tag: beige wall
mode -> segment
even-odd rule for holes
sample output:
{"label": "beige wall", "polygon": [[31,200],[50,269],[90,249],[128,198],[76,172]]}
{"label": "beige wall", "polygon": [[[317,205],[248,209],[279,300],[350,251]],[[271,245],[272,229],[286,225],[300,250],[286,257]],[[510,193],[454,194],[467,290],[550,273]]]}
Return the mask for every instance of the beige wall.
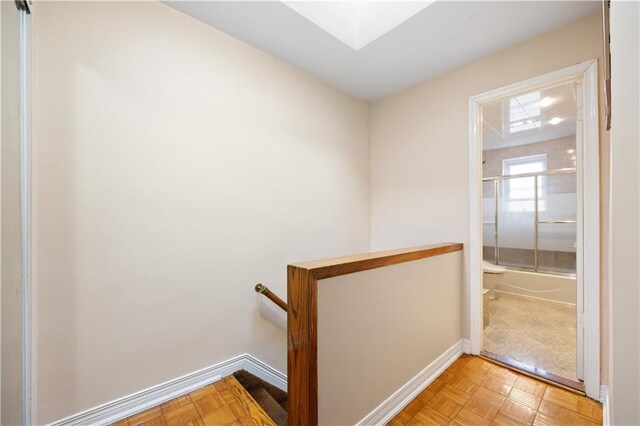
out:
{"label": "beige wall", "polygon": [[610,25],[611,31],[612,127],[611,131],[612,149],[611,165],[612,173],[612,244],[611,327],[611,348],[609,389],[611,402],[611,425],[640,425],[640,218],[640,175],[638,166],[640,162],[640,130],[638,122],[640,115],[640,35],[639,31],[640,9],[638,2],[613,1],[611,5]]}
{"label": "beige wall", "polygon": [[282,371],[286,371],[286,316],[256,294],[252,287],[261,280],[284,298],[286,292],[286,264],[302,259],[330,257],[366,251],[369,247],[369,106],[231,37],[157,2],[121,3],[42,2],[37,12],[34,162],[36,175],[34,185],[35,285],[37,289],[38,423],[46,423],[247,352]]}
{"label": "beige wall", "polygon": [[[581,62],[602,56],[601,15],[594,14],[419,84],[409,89],[374,102],[371,108],[372,182],[372,249],[382,249],[450,240],[469,243],[469,176],[468,103],[469,97]],[[601,128],[602,192],[602,235],[607,235],[608,175],[608,134]],[[468,296],[465,292],[463,313],[464,335],[469,337]],[[608,273],[606,261],[602,260],[603,306],[607,303],[606,278]],[[603,260],[607,255],[607,247],[603,248]],[[601,329],[606,330],[606,314]],[[607,353],[603,346],[603,354],[605,365]],[[606,383],[606,369],[602,375]],[[603,341],[608,341],[604,332]]]}
{"label": "beige wall", "polygon": [[20,149],[19,126],[19,41],[18,12],[14,3],[2,1],[0,5],[1,19],[0,29],[1,49],[1,132],[0,160],[1,182],[0,196],[1,204],[0,248],[1,252],[0,279],[1,323],[1,412],[0,425],[14,425],[22,423],[22,250],[20,226]]}
{"label": "beige wall", "polygon": [[320,425],[351,425],[359,421],[462,338],[462,251],[323,280],[318,283],[318,419]]}

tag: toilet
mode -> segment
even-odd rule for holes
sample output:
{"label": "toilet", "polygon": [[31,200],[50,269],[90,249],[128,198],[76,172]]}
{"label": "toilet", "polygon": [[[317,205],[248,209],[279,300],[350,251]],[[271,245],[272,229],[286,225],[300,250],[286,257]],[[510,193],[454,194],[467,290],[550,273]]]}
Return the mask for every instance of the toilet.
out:
{"label": "toilet", "polygon": [[489,300],[496,300],[496,285],[506,271],[506,268],[502,266],[496,265],[486,261],[483,261],[483,287],[489,290],[488,295]]}

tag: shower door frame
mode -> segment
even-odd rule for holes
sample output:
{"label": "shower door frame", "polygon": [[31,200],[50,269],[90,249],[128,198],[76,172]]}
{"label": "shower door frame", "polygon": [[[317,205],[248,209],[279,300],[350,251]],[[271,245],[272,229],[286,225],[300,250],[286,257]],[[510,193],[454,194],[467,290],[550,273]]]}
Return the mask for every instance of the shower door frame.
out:
{"label": "shower door frame", "polygon": [[578,163],[577,168],[577,239],[576,278],[578,298],[577,303],[578,367],[583,373],[585,393],[590,397],[599,400],[600,396],[600,233],[599,123],[597,59],[592,59],[569,67],[477,95],[469,98],[470,198],[469,274],[468,285],[470,305],[470,354],[479,355],[482,349],[483,332],[482,309],[482,177],[482,142],[481,109],[482,105],[519,93],[562,82],[581,81],[583,97],[582,110],[582,129],[578,125],[577,142]]}
{"label": "shower door frame", "polygon": [[[493,182],[494,186],[495,211],[493,222],[483,222],[483,224],[494,224],[494,264],[517,270],[558,275],[575,276],[575,273],[554,270],[550,268],[540,268],[539,261],[539,226],[546,224],[573,224],[577,225],[577,220],[539,220],[538,194],[539,180],[542,177],[575,174],[577,180],[578,172],[575,168],[566,168],[514,175],[504,175],[482,178],[482,183]],[[533,250],[534,254],[533,266],[517,266],[500,263],[499,256],[500,245],[499,242],[499,206],[502,193],[499,185],[512,179],[522,179],[524,178],[534,178],[534,220],[533,224],[534,228],[534,246]]]}

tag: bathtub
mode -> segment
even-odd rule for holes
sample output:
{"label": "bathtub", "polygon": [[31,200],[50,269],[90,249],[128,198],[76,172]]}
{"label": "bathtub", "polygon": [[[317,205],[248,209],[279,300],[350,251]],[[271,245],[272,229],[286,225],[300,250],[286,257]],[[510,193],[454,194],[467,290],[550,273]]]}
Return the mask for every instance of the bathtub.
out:
{"label": "bathtub", "polygon": [[509,269],[508,266],[506,271],[496,285],[496,290],[498,291],[552,301],[576,305],[577,301],[577,295],[576,280],[575,276],[556,275],[545,273],[532,272]]}

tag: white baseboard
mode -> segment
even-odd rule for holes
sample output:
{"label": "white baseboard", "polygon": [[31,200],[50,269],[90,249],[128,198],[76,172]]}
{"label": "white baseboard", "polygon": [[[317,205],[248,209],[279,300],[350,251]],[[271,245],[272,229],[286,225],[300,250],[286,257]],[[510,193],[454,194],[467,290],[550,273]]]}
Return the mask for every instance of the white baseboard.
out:
{"label": "white baseboard", "polygon": [[107,425],[135,414],[217,381],[239,370],[243,369],[283,390],[287,390],[287,377],[282,373],[248,354],[243,354],[228,360],[149,388],[134,393],[54,422],[50,424],[54,426],[81,425]]}
{"label": "white baseboard", "polygon": [[357,426],[372,425],[383,425],[388,422],[407,405],[445,370],[464,352],[469,350],[470,344],[469,340],[460,340],[448,349],[435,360],[403,386],[359,422]]}
{"label": "white baseboard", "polygon": [[287,376],[279,371],[254,357],[248,354],[244,354],[244,363],[242,369],[243,369],[273,385],[286,392],[287,390]]}
{"label": "white baseboard", "polygon": [[607,386],[601,384],[600,389],[600,401],[603,405],[603,426],[611,426],[610,417],[610,407],[609,394]]}
{"label": "white baseboard", "polygon": [[471,345],[470,340],[466,339],[462,339],[462,349],[463,353],[468,354],[472,353],[471,352]]}

